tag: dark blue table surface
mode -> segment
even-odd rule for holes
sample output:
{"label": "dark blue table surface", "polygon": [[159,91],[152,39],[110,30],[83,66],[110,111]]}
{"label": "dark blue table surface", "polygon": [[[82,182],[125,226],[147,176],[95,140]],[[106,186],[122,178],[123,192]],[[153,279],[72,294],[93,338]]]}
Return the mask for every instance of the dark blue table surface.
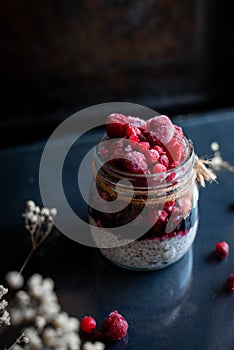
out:
{"label": "dark blue table surface", "polygon": [[[129,323],[128,344],[126,348],[130,350],[150,349],[161,350],[179,349],[186,350],[234,349],[234,293],[226,293],[224,286],[227,277],[234,272],[234,212],[230,211],[229,205],[234,202],[234,174],[225,171],[218,173],[218,184],[214,183],[200,190],[200,219],[198,233],[192,248],[179,262],[163,270],[151,272],[137,272],[120,269],[109,262],[94,248],[86,247],[72,241],[63,235],[55,232],[34,256],[25,271],[26,278],[34,271],[55,279],[56,287],[62,307],[72,315],[80,318],[89,313],[96,318],[99,325],[109,312],[116,309],[125,316]],[[33,145],[0,150],[0,184],[1,202],[0,206],[1,220],[0,230],[1,238],[1,248],[0,259],[2,280],[6,271],[19,269],[27,252],[30,248],[30,241],[24,230],[21,214],[28,199],[32,199],[41,205],[38,177],[40,159],[45,142],[41,142]],[[197,153],[203,156],[212,156],[210,145],[213,141],[219,142],[223,158],[234,165],[234,111],[226,110],[182,117],[176,121],[192,139]],[[77,194],[77,169],[74,165],[74,158],[68,159],[64,183],[71,206],[85,218],[87,211],[87,207]],[[80,152],[73,151],[78,160],[90,147],[94,145],[100,135],[100,131],[94,131],[79,143]],[[224,239],[230,243],[230,255],[223,261],[217,261],[213,254],[216,242]],[[91,179],[91,173],[87,173],[87,192]],[[120,341],[113,349],[125,348]]]}

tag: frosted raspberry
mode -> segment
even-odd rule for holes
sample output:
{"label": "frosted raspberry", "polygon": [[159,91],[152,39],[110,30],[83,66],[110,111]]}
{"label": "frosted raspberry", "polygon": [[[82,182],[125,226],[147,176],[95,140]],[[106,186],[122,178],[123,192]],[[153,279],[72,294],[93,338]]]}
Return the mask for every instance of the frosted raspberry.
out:
{"label": "frosted raspberry", "polygon": [[131,173],[140,174],[147,173],[148,169],[148,166],[145,157],[142,153],[135,151],[134,151],[126,154],[125,155],[125,159],[122,160],[122,162],[123,166],[126,171]]}
{"label": "frosted raspberry", "polygon": [[119,340],[124,337],[127,333],[128,328],[128,324],[124,317],[117,312],[119,311],[114,311],[109,314],[109,315],[104,321],[101,329],[101,333],[102,335],[106,340],[115,341]]}
{"label": "frosted raspberry", "polygon": [[111,114],[107,117],[106,128],[107,135],[111,138],[116,138],[125,136],[125,131],[128,126],[128,120],[126,116],[122,114],[114,113],[112,114]]}
{"label": "frosted raspberry", "polygon": [[167,149],[168,155],[171,161],[171,162],[176,164],[180,162],[183,150],[183,144],[176,139],[177,138],[172,138],[170,142],[167,145]]}
{"label": "frosted raspberry", "polygon": [[160,163],[162,164],[166,167],[170,166],[169,165],[169,160],[167,156],[166,155],[162,155],[161,157],[160,155],[159,162]]}
{"label": "frosted raspberry", "polygon": [[139,142],[136,147],[136,149],[142,153],[144,153],[150,149],[150,144],[147,142]]}
{"label": "frosted raspberry", "polygon": [[174,126],[170,119],[166,116],[164,115],[160,115],[162,116],[157,116],[151,119],[147,126],[148,131],[150,131],[154,132],[155,138],[156,138],[164,145],[165,145],[172,139],[174,132],[175,131]]}
{"label": "frosted raspberry", "polygon": [[130,137],[131,136],[136,136],[140,134],[142,132],[135,126],[129,126],[126,130],[126,136]]}
{"label": "frosted raspberry", "polygon": [[159,154],[161,157],[161,155],[165,155],[166,153],[163,148],[157,145],[152,148],[152,149],[156,150]]}
{"label": "frosted raspberry", "polygon": [[176,125],[174,125],[174,133],[173,137],[180,139],[182,139],[184,135],[183,136],[183,132],[182,128]]}
{"label": "frosted raspberry", "polygon": [[216,243],[216,254],[218,258],[222,259],[226,257],[229,253],[229,244],[227,242],[223,241]]}

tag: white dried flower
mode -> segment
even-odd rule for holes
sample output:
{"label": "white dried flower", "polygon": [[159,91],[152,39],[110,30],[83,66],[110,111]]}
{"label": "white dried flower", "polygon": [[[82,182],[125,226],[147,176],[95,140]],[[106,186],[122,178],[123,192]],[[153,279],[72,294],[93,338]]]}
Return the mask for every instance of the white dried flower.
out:
{"label": "white dried flower", "polygon": [[36,316],[35,319],[35,323],[34,321],[36,328],[37,326],[37,329],[41,330],[45,327],[46,323],[47,323],[45,318],[42,316]]}
{"label": "white dried flower", "polygon": [[80,349],[80,346],[81,342],[79,337],[77,333],[70,333],[68,337],[67,344],[69,349],[72,350],[76,350]]}
{"label": "white dried flower", "polygon": [[50,210],[50,214],[53,218],[54,217],[57,215],[57,209],[55,208],[51,208]]}
{"label": "white dried flower", "polygon": [[5,309],[8,304],[9,303],[5,300],[2,300],[0,303],[0,312]]}
{"label": "white dried flower", "polygon": [[21,308],[16,307],[18,308],[12,308],[14,309],[10,310],[11,321],[14,326],[18,326],[19,325],[23,322],[24,322],[24,314],[21,309]]}
{"label": "white dried flower", "polygon": [[29,279],[27,283],[27,285],[29,289],[35,286],[37,286],[41,284],[43,279],[41,275],[39,274],[33,274]]}
{"label": "white dried flower", "polygon": [[40,209],[39,206],[36,206],[33,211],[35,212],[33,213],[39,214],[40,213]]}
{"label": "white dried flower", "polygon": [[219,150],[219,144],[216,142],[212,142],[211,145],[211,149],[215,152]]}
{"label": "white dried flower", "polygon": [[29,339],[27,336],[23,335],[21,339],[21,343],[28,344],[30,340]]}
{"label": "white dried flower", "polygon": [[33,210],[35,207],[35,203],[31,200],[30,200],[26,202],[26,208],[29,210]]}
{"label": "white dried flower", "polygon": [[49,291],[53,291],[54,287],[54,281],[50,278],[45,278],[42,283],[43,288]]}
{"label": "white dried flower", "polygon": [[29,307],[27,307],[24,311],[23,316],[24,314],[24,320],[27,322],[32,321],[34,318],[36,314],[36,312],[35,308]]}
{"label": "white dried flower", "polygon": [[43,344],[35,328],[31,327],[25,330],[25,335],[29,338],[30,346],[33,350],[39,350],[43,349]]}
{"label": "white dried flower", "polygon": [[10,326],[10,316],[7,310],[2,310],[0,313],[0,327],[4,325],[8,326],[9,324]]}
{"label": "white dried flower", "polygon": [[11,271],[7,273],[5,277],[7,283],[9,287],[16,290],[16,289],[20,289],[23,285],[24,284],[24,280],[23,275],[16,271]]}
{"label": "white dried flower", "polygon": [[41,215],[46,216],[46,217],[50,215],[50,210],[47,208],[42,208],[41,211]]}
{"label": "white dried flower", "polygon": [[0,300],[6,293],[7,295],[8,289],[3,287],[3,285],[0,285]]}
{"label": "white dried flower", "polygon": [[25,291],[21,290],[17,292],[15,296],[16,300],[20,303],[28,305],[30,301],[30,297]]}
{"label": "white dried flower", "polygon": [[85,342],[83,346],[83,350],[103,350],[105,349],[105,345],[103,343],[99,342],[92,343],[90,342]]}

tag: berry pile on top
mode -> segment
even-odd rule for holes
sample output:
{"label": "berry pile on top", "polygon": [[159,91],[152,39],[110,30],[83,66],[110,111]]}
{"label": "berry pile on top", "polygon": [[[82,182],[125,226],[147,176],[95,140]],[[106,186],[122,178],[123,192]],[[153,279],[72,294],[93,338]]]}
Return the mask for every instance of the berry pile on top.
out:
{"label": "berry pile on top", "polygon": [[110,160],[113,166],[121,170],[135,174],[153,174],[165,172],[178,166],[186,159],[186,145],[184,141],[184,135],[181,128],[173,124],[171,120],[165,115],[156,116],[146,121],[137,117],[126,116],[118,113],[112,113],[107,118],[106,127],[107,139],[113,139],[112,143],[105,147],[105,142],[101,151],[102,155]]}

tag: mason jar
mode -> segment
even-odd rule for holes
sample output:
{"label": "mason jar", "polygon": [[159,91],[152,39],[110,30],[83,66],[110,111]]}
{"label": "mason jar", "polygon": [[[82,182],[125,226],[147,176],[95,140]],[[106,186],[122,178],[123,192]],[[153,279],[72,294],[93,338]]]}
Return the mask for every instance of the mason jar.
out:
{"label": "mason jar", "polygon": [[101,253],[109,260],[120,267],[137,270],[155,270],[164,268],[174,263],[184,256],[192,245],[196,236],[198,224],[198,204],[199,194],[196,179],[194,147],[191,140],[183,136],[186,153],[184,160],[179,166],[163,173],[151,174],[133,174],[117,169],[111,161],[105,162],[102,155],[104,137],[96,147],[93,160],[94,175],[90,191],[89,210],[89,222],[93,238]]}

